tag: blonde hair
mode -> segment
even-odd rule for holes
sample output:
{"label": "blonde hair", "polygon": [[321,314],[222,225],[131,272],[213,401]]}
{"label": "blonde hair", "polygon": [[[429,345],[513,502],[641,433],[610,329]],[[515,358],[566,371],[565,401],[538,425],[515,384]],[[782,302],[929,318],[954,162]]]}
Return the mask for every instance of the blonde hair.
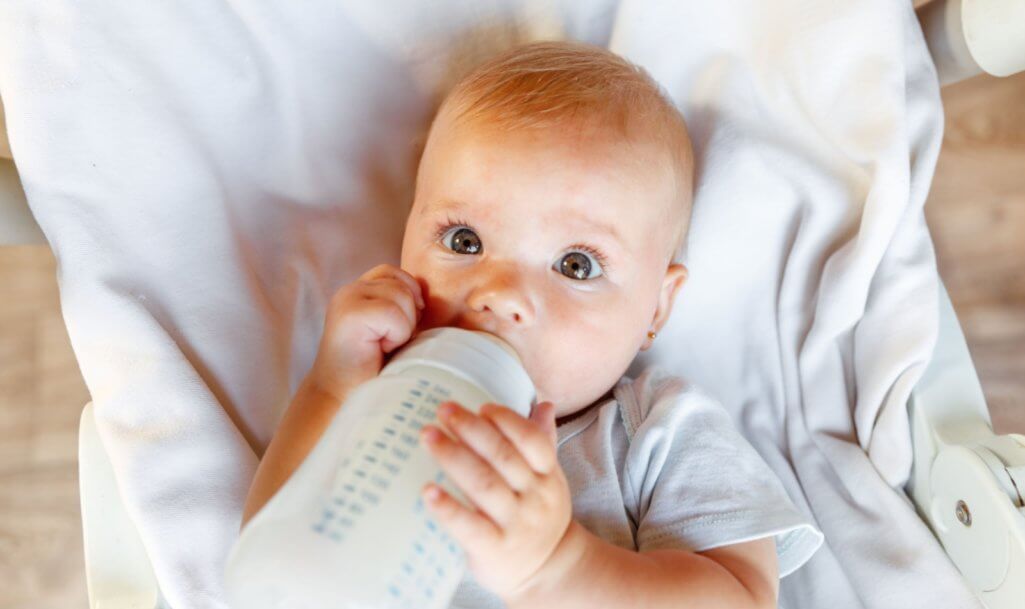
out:
{"label": "blonde hair", "polygon": [[669,260],[676,261],[681,256],[689,220],[693,189],[693,152],[684,119],[657,82],[642,68],[603,48],[574,41],[544,41],[515,47],[481,64],[457,83],[444,100],[437,115],[447,114],[456,123],[483,125],[503,131],[529,130],[569,124],[590,128],[595,135],[653,142],[668,152],[680,193],[679,219]]}

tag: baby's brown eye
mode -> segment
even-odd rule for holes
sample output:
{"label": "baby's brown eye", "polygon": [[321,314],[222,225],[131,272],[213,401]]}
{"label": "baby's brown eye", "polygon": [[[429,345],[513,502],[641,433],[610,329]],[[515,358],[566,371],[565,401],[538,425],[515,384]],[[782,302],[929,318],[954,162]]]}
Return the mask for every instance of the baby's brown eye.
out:
{"label": "baby's brown eye", "polygon": [[450,236],[446,235],[443,242],[447,247],[460,254],[476,254],[480,252],[482,246],[479,238],[471,229],[464,227],[458,227]]}
{"label": "baby's brown eye", "polygon": [[571,252],[563,257],[558,264],[561,273],[571,278],[579,280],[594,279],[602,274],[596,274],[593,278],[591,275],[592,268],[598,267],[597,264],[592,265],[590,256],[582,252]]}

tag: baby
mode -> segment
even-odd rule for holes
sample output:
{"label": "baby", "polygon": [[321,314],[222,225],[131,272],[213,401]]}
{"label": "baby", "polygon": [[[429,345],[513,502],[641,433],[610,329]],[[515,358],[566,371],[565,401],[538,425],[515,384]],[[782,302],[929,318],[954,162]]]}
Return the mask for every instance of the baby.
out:
{"label": "baby", "polygon": [[439,427],[425,426],[420,439],[471,504],[462,504],[433,484],[422,491],[429,510],[465,552],[469,569],[452,605],[458,607],[776,607],[779,577],[797,568],[813,553],[821,538],[792,506],[778,480],[734,428],[724,408],[680,379],[653,367],[634,380],[623,376],[637,352],[649,348],[668,319],[688,270],[678,261],[689,222],[693,184],[693,157],[684,119],[645,72],[604,49],[576,43],[549,42],[521,46],[480,66],[449,93],[432,124],[420,164],[399,267],[381,264],[337,292],[330,305],[317,357],[260,463],[245,509],[244,523],[272,496],[307,455],[351,389],[378,374],[389,355],[425,328],[448,326],[487,331],[504,339],[517,351],[536,388],[539,401],[527,419],[500,405],[485,405],[478,414],[449,402],[438,407]]}

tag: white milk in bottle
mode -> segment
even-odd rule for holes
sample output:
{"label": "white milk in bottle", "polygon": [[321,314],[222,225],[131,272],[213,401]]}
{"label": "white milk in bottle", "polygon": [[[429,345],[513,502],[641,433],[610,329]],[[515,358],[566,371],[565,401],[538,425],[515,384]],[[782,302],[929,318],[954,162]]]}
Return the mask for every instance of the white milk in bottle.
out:
{"label": "white milk in bottle", "polygon": [[391,358],[377,377],[352,390],[314,448],[285,484],[245,526],[228,559],[225,582],[229,600],[235,609],[430,609],[447,607],[465,571],[463,552],[432,517],[420,497],[424,484],[434,480],[460,501],[466,502],[418,439],[422,425],[435,421],[438,404],[452,399],[475,413],[483,403],[496,402],[528,416],[536,391],[513,349],[492,334],[452,328],[436,328],[419,334]]}

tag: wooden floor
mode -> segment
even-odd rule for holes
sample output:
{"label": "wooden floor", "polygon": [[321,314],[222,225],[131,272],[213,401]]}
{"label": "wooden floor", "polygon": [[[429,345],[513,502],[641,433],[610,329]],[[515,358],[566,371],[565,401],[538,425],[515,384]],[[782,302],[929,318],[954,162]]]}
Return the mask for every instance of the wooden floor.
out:
{"label": "wooden floor", "polygon": [[946,123],[944,140],[926,212],[936,247],[940,271],[950,294],[972,353],[997,431],[1025,433],[1025,72],[1009,79],[981,76],[943,90]]}
{"label": "wooden floor", "polygon": [[87,607],[77,483],[77,428],[80,411],[89,398],[72,353],[59,309],[54,260],[48,248],[41,247],[0,247],[0,285],[4,294],[0,301],[0,609],[77,609]]}
{"label": "wooden floor", "polygon": [[[0,247],[0,406],[0,609],[74,609],[86,606],[77,486],[76,455],[78,417],[88,395],[71,351],[59,310],[54,259],[46,247]],[[926,213],[935,238],[941,270],[966,333],[991,408],[996,430],[1025,432],[1025,98],[1025,75],[1003,80],[983,76],[944,90],[948,130]]]}

